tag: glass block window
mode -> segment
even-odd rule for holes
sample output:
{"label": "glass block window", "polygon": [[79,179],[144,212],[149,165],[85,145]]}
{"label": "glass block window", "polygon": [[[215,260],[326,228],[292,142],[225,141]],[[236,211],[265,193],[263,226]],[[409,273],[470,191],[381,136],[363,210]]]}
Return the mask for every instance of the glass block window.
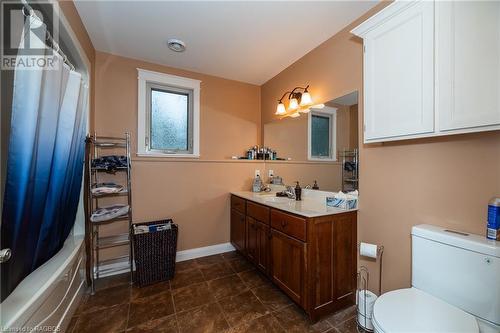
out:
{"label": "glass block window", "polygon": [[182,89],[154,84],[147,84],[148,104],[148,128],[147,132],[148,150],[153,152],[178,153],[192,153],[192,149],[193,135],[192,130],[193,126],[192,121],[192,91],[187,89]]}

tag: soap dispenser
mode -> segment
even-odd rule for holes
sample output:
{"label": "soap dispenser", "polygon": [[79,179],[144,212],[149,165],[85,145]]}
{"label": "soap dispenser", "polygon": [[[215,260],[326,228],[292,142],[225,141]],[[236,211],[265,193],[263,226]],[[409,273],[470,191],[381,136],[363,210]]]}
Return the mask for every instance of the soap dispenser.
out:
{"label": "soap dispenser", "polygon": [[313,190],[319,190],[319,187],[316,180],[314,180],[314,183],[312,187]]}
{"label": "soap dispenser", "polygon": [[302,190],[300,186],[298,181],[296,181],[295,191],[295,195],[296,201],[301,201],[301,196]]}

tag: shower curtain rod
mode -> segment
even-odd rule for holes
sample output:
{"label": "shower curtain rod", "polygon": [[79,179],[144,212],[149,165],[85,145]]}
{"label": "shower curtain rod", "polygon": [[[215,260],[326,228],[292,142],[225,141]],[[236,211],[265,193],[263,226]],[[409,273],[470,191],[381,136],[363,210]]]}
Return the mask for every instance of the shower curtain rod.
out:
{"label": "shower curtain rod", "polygon": [[[70,61],[66,55],[60,48],[58,43],[54,40],[52,36],[48,30],[46,30],[46,37],[45,44],[57,53],[63,58],[64,63],[65,63],[69,66],[71,70],[75,71],[75,67]],[[32,7],[28,4],[26,0],[22,0],[23,7],[22,12],[25,17],[32,17],[40,21],[40,22],[44,23],[43,20],[38,17],[35,13]]]}

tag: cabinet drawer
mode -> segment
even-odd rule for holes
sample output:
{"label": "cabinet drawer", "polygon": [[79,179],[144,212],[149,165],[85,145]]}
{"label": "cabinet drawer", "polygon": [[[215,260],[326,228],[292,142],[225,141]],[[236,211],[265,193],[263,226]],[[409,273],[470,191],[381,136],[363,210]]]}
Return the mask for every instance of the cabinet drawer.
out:
{"label": "cabinet drawer", "polygon": [[271,226],[275,229],[295,238],[306,241],[306,220],[295,216],[284,213],[273,209],[271,212]]}
{"label": "cabinet drawer", "polygon": [[245,200],[239,197],[232,195],[231,198],[231,208],[235,209],[239,211],[244,214],[245,214],[245,210],[246,206],[245,205]]}
{"label": "cabinet drawer", "polygon": [[270,209],[267,207],[248,201],[247,204],[247,216],[249,216],[260,222],[264,223],[269,224],[269,213]]}

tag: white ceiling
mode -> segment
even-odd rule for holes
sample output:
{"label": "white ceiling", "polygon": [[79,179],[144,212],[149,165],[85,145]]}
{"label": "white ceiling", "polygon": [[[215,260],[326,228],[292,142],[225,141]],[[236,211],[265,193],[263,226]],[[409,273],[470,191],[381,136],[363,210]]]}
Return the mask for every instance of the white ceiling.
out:
{"label": "white ceiling", "polygon": [[[375,5],[377,1],[235,1],[228,2],[200,1],[96,1],[76,0],[76,7],[96,49],[102,51],[174,67],[260,85],[270,79],[314,48],[332,36]],[[188,45],[184,53],[176,53],[165,47],[168,38],[179,38]]]}

